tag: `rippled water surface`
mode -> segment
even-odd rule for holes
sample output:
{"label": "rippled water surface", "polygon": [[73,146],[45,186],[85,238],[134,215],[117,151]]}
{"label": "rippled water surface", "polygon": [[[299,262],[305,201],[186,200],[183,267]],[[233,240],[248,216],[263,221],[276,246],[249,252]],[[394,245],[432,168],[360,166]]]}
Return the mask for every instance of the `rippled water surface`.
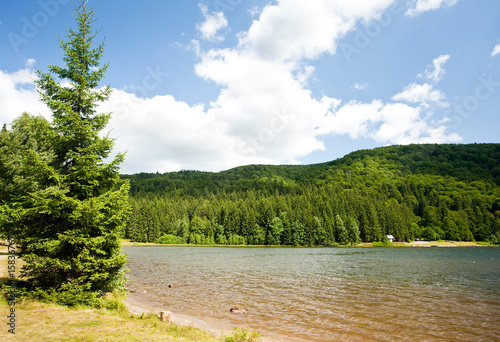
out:
{"label": "rippled water surface", "polygon": [[[218,248],[157,246],[159,247],[123,247],[128,259],[131,299],[154,308],[161,307],[171,311],[214,318],[239,326],[259,330],[269,337],[288,341],[500,341],[500,248],[339,248],[325,249],[289,248]],[[231,315],[228,310],[234,305],[247,309],[248,315]],[[204,284],[200,286],[169,288],[168,284]]]}

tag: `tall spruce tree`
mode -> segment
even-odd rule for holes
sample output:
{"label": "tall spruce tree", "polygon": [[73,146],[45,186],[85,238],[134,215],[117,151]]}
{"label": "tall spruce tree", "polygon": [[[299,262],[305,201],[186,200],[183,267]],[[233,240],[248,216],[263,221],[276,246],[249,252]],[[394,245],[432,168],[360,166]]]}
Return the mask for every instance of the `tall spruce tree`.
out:
{"label": "tall spruce tree", "polygon": [[125,155],[119,154],[109,162],[105,162],[112,152],[114,141],[102,132],[110,119],[110,113],[97,113],[98,105],[109,98],[111,91],[109,86],[98,88],[109,65],[100,65],[104,44],[93,47],[93,41],[97,34],[92,29],[94,11],[86,7],[87,0],[80,0],[75,9],[77,29],[67,29],[67,41],[59,38],[64,55],[65,67],[49,65],[47,73],[38,71],[39,78],[36,82],[41,99],[52,111],[52,125],[46,133],[50,138],[53,156],[50,160],[33,151],[29,151],[24,158],[37,167],[39,185],[36,190],[17,197],[2,206],[2,228],[17,238],[21,245],[21,256],[26,263],[21,272],[33,287],[45,293],[52,293],[59,301],[72,304],[96,299],[98,291],[107,292],[117,287],[123,279],[122,268],[127,258],[120,253],[120,236],[129,214],[128,193],[128,183],[119,184],[119,166]]}

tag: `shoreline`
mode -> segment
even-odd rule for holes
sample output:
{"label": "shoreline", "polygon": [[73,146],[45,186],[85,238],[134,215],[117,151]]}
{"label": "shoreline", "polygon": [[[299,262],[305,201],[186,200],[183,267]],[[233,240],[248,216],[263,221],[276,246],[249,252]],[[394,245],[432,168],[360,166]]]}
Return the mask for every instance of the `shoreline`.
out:
{"label": "shoreline", "polygon": [[[167,308],[156,305],[149,305],[137,299],[131,298],[131,293],[128,294],[130,295],[122,300],[125,304],[128,312],[136,316],[140,316],[143,314],[151,314],[151,313],[159,315],[161,311],[168,311],[171,313],[170,322],[182,326],[192,327],[200,329],[213,335],[218,338],[222,338],[233,333],[235,327],[246,329],[252,331],[253,329],[247,327],[243,324],[237,326],[216,318],[209,317],[201,315],[195,315],[183,313],[176,311],[172,311]],[[272,339],[267,336],[264,336],[264,333],[259,331],[261,334],[259,341],[264,342],[279,342],[287,340],[276,337]]]}
{"label": "shoreline", "polygon": [[342,245],[336,246],[296,246],[274,245],[208,245],[186,244],[159,244],[152,242],[136,242],[126,239],[122,239],[121,244],[122,247],[138,246],[158,246],[181,247],[206,247],[235,248],[362,248],[385,247],[393,247],[397,248],[402,247],[500,247],[499,245],[486,244],[482,242],[456,241],[423,241],[401,242],[395,242],[382,245],[378,245],[378,243],[368,242],[363,242],[353,246]]}
{"label": "shoreline", "polygon": [[159,315],[161,311],[170,311],[171,315],[170,322],[177,324],[177,325],[188,326],[200,329],[210,333],[219,338],[232,334],[233,327],[228,324],[224,324],[224,322],[217,322],[216,320],[203,317],[198,317],[168,310],[168,308],[162,308],[149,306],[136,300],[131,299],[130,296],[123,299],[127,309],[130,313],[136,316],[140,316],[144,314],[154,313]]}

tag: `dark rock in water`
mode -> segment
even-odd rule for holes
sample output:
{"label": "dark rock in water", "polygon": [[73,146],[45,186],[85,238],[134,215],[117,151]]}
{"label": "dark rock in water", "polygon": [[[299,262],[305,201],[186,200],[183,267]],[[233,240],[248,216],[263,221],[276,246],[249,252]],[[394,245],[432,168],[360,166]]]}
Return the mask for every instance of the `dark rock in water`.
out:
{"label": "dark rock in water", "polygon": [[240,310],[237,306],[233,306],[230,310],[230,312],[231,312],[235,314],[247,314],[248,312],[247,310],[243,309]]}

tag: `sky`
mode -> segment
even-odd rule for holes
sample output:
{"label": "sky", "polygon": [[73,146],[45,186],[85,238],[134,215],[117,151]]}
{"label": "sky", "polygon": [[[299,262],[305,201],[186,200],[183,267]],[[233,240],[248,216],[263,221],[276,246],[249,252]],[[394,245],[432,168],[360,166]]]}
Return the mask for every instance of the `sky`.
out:
{"label": "sky", "polygon": [[[103,63],[109,62],[109,69],[101,86],[110,85],[114,92],[108,101],[100,105],[100,110],[114,112],[106,131],[116,140],[114,151],[127,153],[121,171],[125,174],[186,170],[219,171],[250,164],[311,164],[334,160],[356,150],[399,144],[422,143],[499,143],[500,120],[500,2],[496,0],[147,0],[89,0],[87,6],[95,9],[95,30],[100,29],[95,42],[106,41]],[[64,66],[57,36],[65,38],[67,27],[75,27],[72,2],[68,0],[0,0],[0,122],[9,124],[24,111],[50,118],[52,113],[40,102],[34,85],[35,69],[45,72],[49,64]]]}

